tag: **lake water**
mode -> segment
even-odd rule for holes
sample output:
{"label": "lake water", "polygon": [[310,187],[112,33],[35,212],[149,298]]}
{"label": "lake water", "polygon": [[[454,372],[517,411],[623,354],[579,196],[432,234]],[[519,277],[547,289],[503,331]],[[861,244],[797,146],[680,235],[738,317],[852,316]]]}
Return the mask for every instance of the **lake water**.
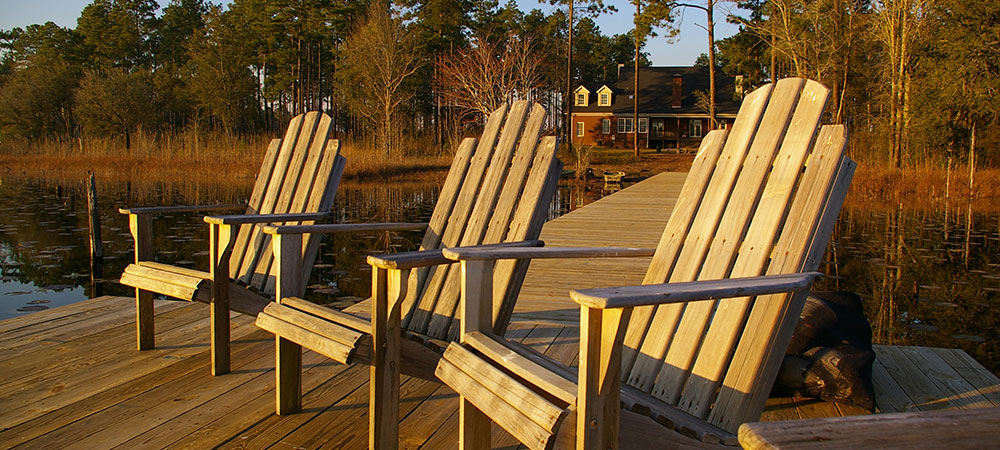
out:
{"label": "lake water", "polygon": [[[963,207],[947,212],[844,209],[821,269],[829,275],[816,289],[842,289],[861,294],[877,343],[918,345],[962,348],[995,373],[1000,373],[1000,356],[996,337],[1000,322],[1000,215],[971,212]],[[125,183],[98,183],[105,259],[104,278],[90,281],[87,205],[83,182],[72,184],[2,176],[0,184],[0,320],[75,302],[100,294],[132,296],[134,291],[117,283],[122,270],[133,258],[133,245],[125,216],[117,213],[118,207],[208,203],[238,203],[249,195],[248,189],[191,183],[157,184],[135,187]],[[423,233],[365,233],[333,235],[324,239],[306,298],[343,307],[369,295],[371,271],[364,261],[366,254],[415,249]],[[426,222],[437,195],[437,186],[340,186],[334,206],[335,222]],[[195,214],[165,214],[154,218],[156,260],[204,270],[208,267],[208,226]],[[562,186],[550,209],[550,219],[614,191]]]}

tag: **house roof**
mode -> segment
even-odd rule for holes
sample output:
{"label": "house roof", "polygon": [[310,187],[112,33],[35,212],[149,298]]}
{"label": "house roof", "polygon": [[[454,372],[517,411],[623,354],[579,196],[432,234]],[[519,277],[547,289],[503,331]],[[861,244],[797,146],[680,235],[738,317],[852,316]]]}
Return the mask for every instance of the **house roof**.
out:
{"label": "house roof", "polygon": [[[665,116],[686,115],[707,115],[707,111],[696,107],[697,99],[694,93],[699,90],[708,93],[709,89],[709,72],[707,67],[639,67],[639,114]],[[595,100],[591,99],[587,107],[574,106],[573,113],[611,113],[617,115],[631,114],[634,109],[632,96],[634,85],[634,68],[625,67],[620,70],[620,80],[613,82],[587,81],[576,85],[583,86],[594,95],[601,86],[606,85],[614,92],[611,106],[598,106]],[[737,115],[741,101],[734,99],[735,79],[716,70],[716,106],[718,115]],[[681,108],[672,108],[673,90],[673,78],[676,73],[682,76]]]}

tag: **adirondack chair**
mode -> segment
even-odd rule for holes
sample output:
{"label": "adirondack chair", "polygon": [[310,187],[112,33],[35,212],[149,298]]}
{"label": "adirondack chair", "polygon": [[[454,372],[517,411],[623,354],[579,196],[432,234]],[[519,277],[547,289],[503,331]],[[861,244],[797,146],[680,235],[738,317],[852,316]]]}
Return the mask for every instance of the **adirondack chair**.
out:
{"label": "adirondack chair", "polygon": [[785,79],[747,95],[731,131],[715,130],[707,135],[697,155],[641,286],[576,290],[569,294],[581,307],[579,369],[573,370],[492,333],[482,313],[490,300],[489,275],[498,260],[533,258],[623,256],[644,252],[626,249],[445,249],[444,256],[461,262],[464,279],[461,343],[449,344],[436,370],[437,377],[461,395],[460,441],[464,449],[488,446],[491,419],[531,449],[573,447],[587,449],[699,446],[709,443],[734,444],[738,425],[759,418],[812,281],[848,188],[856,164],[844,155],[846,132],[844,126],[818,126],[829,92],[821,84],[801,79]]}
{"label": "adirondack chair", "polygon": [[[210,303],[212,374],[217,375],[229,372],[229,326],[230,310],[256,316],[273,297],[276,267],[267,235],[263,234],[259,224],[291,221],[309,223],[328,215],[344,168],[345,158],[339,154],[339,141],[329,139],[332,118],[318,112],[311,112],[292,118],[283,139],[274,139],[269,144],[248,203],[243,205],[218,205],[124,208],[119,211],[129,216],[130,229],[135,242],[135,263],[126,267],[119,282],[136,288],[138,350],[154,348],[153,292],[184,300]],[[210,228],[210,268],[207,272],[153,262],[152,218],[154,214],[239,209],[246,211],[241,215],[215,216],[204,217]],[[318,251],[319,237],[310,240],[299,249],[300,264],[304,269],[299,274],[305,282]]]}
{"label": "adirondack chair", "polygon": [[[398,394],[400,371],[430,379],[444,345],[458,336],[457,307],[460,294],[460,275],[457,267],[440,255],[443,247],[487,245],[540,245],[536,239],[544,222],[562,170],[562,164],[555,156],[558,141],[553,137],[540,137],[545,111],[540,105],[522,101],[497,109],[489,117],[481,139],[467,138],[459,146],[428,225],[419,251],[367,258],[372,267],[372,298],[340,312],[283,294],[300,290],[295,258],[278,272],[279,303],[270,304],[257,318],[256,325],[277,335],[277,414],[286,414],[301,410],[301,346],[306,347],[343,363],[372,363],[372,417],[379,417],[377,427],[395,427],[399,418],[394,409],[380,410],[384,405],[394,407]],[[499,334],[505,332],[528,262],[511,262],[498,268],[494,283],[498,302],[491,307],[491,328]],[[272,233],[276,256],[299,247],[302,233],[332,232],[413,228],[413,224],[335,224],[329,225],[268,227],[265,232]]]}

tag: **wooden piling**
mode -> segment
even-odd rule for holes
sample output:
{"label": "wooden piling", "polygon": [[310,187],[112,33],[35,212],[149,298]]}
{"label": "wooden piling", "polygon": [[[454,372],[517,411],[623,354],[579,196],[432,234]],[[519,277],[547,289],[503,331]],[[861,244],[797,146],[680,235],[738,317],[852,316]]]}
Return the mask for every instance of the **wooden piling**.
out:
{"label": "wooden piling", "polygon": [[92,171],[89,173],[87,194],[88,208],[90,248],[90,275],[92,285],[94,288],[94,295],[97,296],[103,295],[101,285],[97,280],[103,278],[103,247],[100,226],[100,215],[98,207],[95,177]]}

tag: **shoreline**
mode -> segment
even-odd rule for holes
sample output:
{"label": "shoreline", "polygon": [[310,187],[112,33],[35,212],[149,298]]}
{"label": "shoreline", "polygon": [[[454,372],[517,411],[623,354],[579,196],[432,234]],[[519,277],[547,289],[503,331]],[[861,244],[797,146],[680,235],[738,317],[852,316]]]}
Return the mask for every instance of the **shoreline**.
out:
{"label": "shoreline", "polygon": [[[141,183],[172,183],[176,182],[232,185],[252,182],[259,168],[259,161],[245,155],[192,157],[109,156],[99,155],[15,155],[0,152],[0,179],[12,177],[38,178],[56,182],[74,183],[85,179],[90,171],[101,181]],[[1000,212],[1000,169],[983,169],[975,172],[975,187],[971,192],[968,185],[968,168],[959,166],[949,174],[942,168],[906,168],[899,170],[868,166],[861,162],[855,175],[845,207],[884,210],[901,208],[921,210],[934,210],[971,207],[974,212]],[[399,160],[375,160],[362,158],[358,163],[351,165],[352,155],[347,152],[348,164],[342,181],[350,185],[385,184],[440,184],[447,174],[451,157],[406,157]],[[664,171],[687,171],[693,159],[693,154],[656,153],[651,151],[637,161],[623,152],[595,153],[589,166],[598,177],[586,181],[589,186],[601,186],[600,175],[603,171],[625,171],[628,179],[639,180]],[[576,170],[573,158],[561,151],[560,157],[565,163],[565,170]],[[564,183],[582,182],[574,178],[567,178]]]}

